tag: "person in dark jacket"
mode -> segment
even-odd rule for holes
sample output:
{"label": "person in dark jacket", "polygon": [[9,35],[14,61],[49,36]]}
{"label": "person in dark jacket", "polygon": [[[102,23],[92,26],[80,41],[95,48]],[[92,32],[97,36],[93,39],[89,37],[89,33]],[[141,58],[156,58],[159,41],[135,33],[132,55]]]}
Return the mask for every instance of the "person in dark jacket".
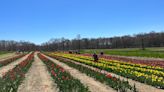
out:
{"label": "person in dark jacket", "polygon": [[103,56],[104,54],[104,52],[100,52],[100,55]]}
{"label": "person in dark jacket", "polygon": [[98,62],[98,55],[95,53],[93,54],[94,62]]}

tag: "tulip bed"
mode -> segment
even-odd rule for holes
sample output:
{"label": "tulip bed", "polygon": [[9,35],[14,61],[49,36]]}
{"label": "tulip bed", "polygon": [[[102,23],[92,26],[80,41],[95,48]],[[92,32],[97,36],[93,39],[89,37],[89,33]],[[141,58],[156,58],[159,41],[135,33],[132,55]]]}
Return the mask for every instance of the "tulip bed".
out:
{"label": "tulip bed", "polygon": [[29,55],[28,58],[23,61],[14,68],[9,71],[1,78],[0,79],[0,92],[17,92],[18,87],[21,83],[25,77],[25,75],[29,69],[32,64],[33,60],[34,61],[33,59],[34,55],[33,53]]}
{"label": "tulip bed", "polygon": [[58,86],[60,92],[89,92],[88,87],[84,86],[80,81],[80,80],[74,78],[60,66],[51,61],[45,57],[41,54],[38,55],[39,57],[44,63],[47,67],[49,72],[54,80],[54,81],[57,85],[57,88]]}
{"label": "tulip bed", "polygon": [[[159,76],[164,77],[164,68],[157,67],[144,65],[130,63],[126,62],[122,62],[115,60],[110,60],[102,58],[100,58],[99,62],[101,62],[101,63],[113,66],[113,65],[117,66],[120,65],[118,66],[126,69],[129,69],[137,71],[144,72],[148,74],[154,74]],[[82,56],[76,55],[74,56],[81,59],[93,61],[93,58],[89,57]]]}
{"label": "tulip bed", "polygon": [[21,55],[10,58],[2,61],[0,61],[0,67],[7,65],[12,62],[26,55],[27,54],[21,54]]}
{"label": "tulip bed", "polygon": [[116,90],[120,92],[137,92],[137,88],[136,90],[135,86],[136,85],[132,86],[127,82],[129,81],[121,80],[120,79],[115,77],[110,74],[105,74],[100,71],[102,70],[96,70],[96,71],[84,66],[77,64],[74,63],[68,60],[61,57],[60,57],[53,55],[54,56],[50,55],[50,57],[54,58],[60,61],[61,62],[62,62],[70,66],[71,67],[72,67],[78,70],[83,73],[84,73],[89,76],[94,78],[99,81],[106,84]]}
{"label": "tulip bed", "polygon": [[52,54],[50,55],[55,55],[70,59],[71,59],[78,62],[87,64],[88,65],[92,66],[109,71],[109,72],[113,72],[114,73],[125,77],[130,78],[137,81],[150,85],[151,85],[158,88],[163,89],[164,89],[164,69],[159,67],[147,66],[138,64],[134,64],[126,62],[122,62],[114,60],[112,60],[100,59],[99,62],[95,63],[92,58],[85,56],[81,56],[73,54],[55,53],[57,54]]}
{"label": "tulip bed", "polygon": [[[164,59],[163,61],[161,60],[156,60],[152,59],[154,60],[148,59],[150,60],[143,59],[145,60],[135,58],[131,58],[119,56],[114,56],[104,55],[99,57],[110,60],[116,60],[120,61],[133,63],[138,64],[146,65],[150,66],[154,66],[164,68]],[[91,57],[93,55],[89,54],[82,54],[82,55]]]}

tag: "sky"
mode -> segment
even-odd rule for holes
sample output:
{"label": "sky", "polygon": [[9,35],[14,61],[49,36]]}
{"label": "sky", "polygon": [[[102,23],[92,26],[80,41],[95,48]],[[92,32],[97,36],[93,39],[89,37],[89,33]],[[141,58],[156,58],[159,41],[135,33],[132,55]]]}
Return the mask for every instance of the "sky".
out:
{"label": "sky", "polygon": [[81,36],[81,38],[88,38],[109,37],[127,35],[131,35],[139,33],[146,33],[151,31],[160,32],[164,32],[164,0],[0,0],[0,40],[14,40],[18,41],[23,40],[33,42],[37,44],[40,44],[47,41],[52,38],[60,38],[62,37],[70,39],[75,38],[79,33]]}

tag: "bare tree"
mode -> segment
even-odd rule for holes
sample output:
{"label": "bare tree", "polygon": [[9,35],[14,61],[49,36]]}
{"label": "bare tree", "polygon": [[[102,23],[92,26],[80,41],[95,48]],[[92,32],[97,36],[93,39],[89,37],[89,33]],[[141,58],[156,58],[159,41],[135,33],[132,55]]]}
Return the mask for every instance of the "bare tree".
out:
{"label": "bare tree", "polygon": [[[157,32],[159,33],[153,32],[149,32],[151,33],[142,33],[134,35],[129,35],[121,36],[106,38],[83,38],[81,39],[80,35],[77,35],[76,39],[68,40],[70,39],[64,39],[64,43],[60,40],[49,42],[45,44],[42,44],[42,49],[47,50],[78,50],[80,51],[82,49],[101,49],[118,48],[140,48],[145,49],[145,47],[157,47],[164,46],[164,32]],[[6,45],[2,44],[0,44],[1,49],[7,48],[6,47]],[[54,49],[50,49],[50,47],[52,48]]]}

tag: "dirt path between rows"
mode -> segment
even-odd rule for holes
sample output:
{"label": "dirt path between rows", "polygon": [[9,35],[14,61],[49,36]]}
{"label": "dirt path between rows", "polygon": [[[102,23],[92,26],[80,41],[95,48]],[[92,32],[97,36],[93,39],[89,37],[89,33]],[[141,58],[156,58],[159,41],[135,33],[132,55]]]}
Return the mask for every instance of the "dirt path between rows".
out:
{"label": "dirt path between rows", "polygon": [[18,90],[18,92],[58,92],[58,90],[56,84],[54,84],[53,80],[48,72],[47,68],[46,67],[42,61],[37,57],[37,53],[35,53],[34,60],[35,60],[32,65],[31,67],[25,76],[25,79],[19,87]]}
{"label": "dirt path between rows", "polygon": [[1,78],[4,74],[5,76],[5,72],[6,73],[10,70],[12,69],[17,65],[27,58],[31,53],[30,53],[25,56],[15,61],[14,61],[7,65],[0,68],[0,76]]}
{"label": "dirt path between rows", "polygon": [[6,54],[0,55],[0,62],[9,58],[10,58],[20,55],[18,54],[12,53],[8,53]]}
{"label": "dirt path between rows", "polygon": [[[156,88],[152,86],[141,83],[137,81],[131,80],[133,79],[128,79],[129,83],[129,84],[133,86],[135,84],[136,87],[139,92],[164,92],[164,90]],[[111,75],[121,79],[122,80],[127,80],[127,78],[120,76],[110,72],[106,72],[108,71],[98,69],[91,66],[86,65],[72,60],[68,59],[65,60],[69,60],[69,61],[74,63],[77,64],[81,65],[85,67],[87,67],[93,70],[97,71],[101,71],[101,73],[106,74],[111,74]]]}
{"label": "dirt path between rows", "polygon": [[55,63],[61,66],[62,67],[68,72],[75,78],[79,79],[84,85],[88,86],[89,90],[92,92],[117,92],[115,90],[109,87],[108,86],[97,81],[93,78],[90,77],[83,73],[82,73],[74,68],[70,67],[67,65],[61,62],[59,62],[59,61],[47,56],[46,57]]}

